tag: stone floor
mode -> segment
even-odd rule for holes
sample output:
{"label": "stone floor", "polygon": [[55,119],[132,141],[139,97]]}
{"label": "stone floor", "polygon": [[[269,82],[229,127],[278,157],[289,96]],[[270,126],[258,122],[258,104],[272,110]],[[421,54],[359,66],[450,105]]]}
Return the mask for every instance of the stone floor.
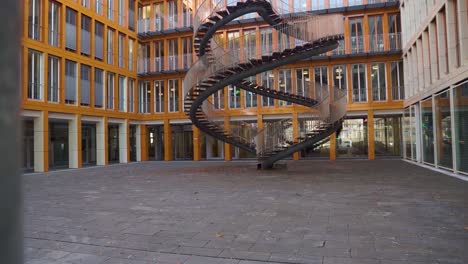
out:
{"label": "stone floor", "polygon": [[92,263],[121,264],[125,263],[196,264],[271,264],[276,263],[339,264],[397,264],[468,263],[468,183],[398,160],[348,161],[290,161],[286,168],[269,171],[257,171],[252,162],[150,162],[51,172],[46,174],[30,174],[24,176],[25,246],[25,263],[30,264],[71,263]]}

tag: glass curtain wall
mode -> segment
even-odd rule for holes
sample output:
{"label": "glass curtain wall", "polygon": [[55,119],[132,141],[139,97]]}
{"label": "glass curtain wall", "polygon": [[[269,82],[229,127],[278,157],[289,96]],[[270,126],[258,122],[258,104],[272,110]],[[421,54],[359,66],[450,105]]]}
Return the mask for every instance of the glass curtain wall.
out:
{"label": "glass curtain wall", "polygon": [[433,116],[432,97],[422,101],[421,104],[421,124],[423,159],[424,163],[434,164],[434,131]]}
{"label": "glass curtain wall", "polygon": [[374,130],[375,136],[374,140],[375,148],[375,156],[401,156],[402,133],[401,124],[401,117],[395,116],[397,117],[374,117]]}
{"label": "glass curtain wall", "polygon": [[337,139],[336,148],[337,146],[337,157],[353,158],[356,157],[368,157],[368,143],[367,118],[357,118],[355,119],[348,119],[344,120],[343,124],[343,128]]}
{"label": "glass curtain wall", "polygon": [[452,118],[450,110],[451,103],[450,100],[449,91],[447,90],[435,96],[435,106],[436,140],[438,155],[438,164],[439,166],[451,169],[453,168],[452,145],[452,137],[451,118]]}
{"label": "glass curtain wall", "polygon": [[455,140],[456,154],[457,170],[464,173],[468,173],[468,83],[465,83],[454,88],[454,119],[456,139]]}

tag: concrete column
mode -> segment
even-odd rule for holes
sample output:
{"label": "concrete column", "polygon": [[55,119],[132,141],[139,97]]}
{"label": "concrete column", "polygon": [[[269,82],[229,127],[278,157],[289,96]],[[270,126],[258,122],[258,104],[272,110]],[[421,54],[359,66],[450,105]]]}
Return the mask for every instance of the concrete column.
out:
{"label": "concrete column", "polygon": [[431,64],[429,46],[429,34],[427,30],[422,33],[422,47],[423,61],[424,79],[424,83],[425,87],[429,87],[431,83]]}
{"label": "concrete column", "polygon": [[459,61],[459,38],[457,30],[457,14],[455,13],[456,7],[455,0],[448,0],[446,3],[446,10],[445,8],[446,16],[446,23],[447,33],[446,31],[447,37],[448,60],[449,72],[453,71],[460,66]]}
{"label": "concrete column", "polygon": [[78,168],[82,166],[80,166],[81,154],[81,116],[79,115],[75,115],[72,119],[68,121],[68,132],[69,154],[69,168]]}
{"label": "concrete column", "polygon": [[136,161],[138,161],[138,162],[142,160],[141,157],[142,156],[141,153],[141,127],[140,125],[136,125]]}
{"label": "concrete column", "polygon": [[125,122],[119,124],[119,162],[122,163],[127,163],[128,161],[128,145],[129,139],[128,141],[129,132],[128,134],[129,128],[128,120],[123,121]]}
{"label": "concrete column", "polygon": [[107,164],[107,153],[106,149],[107,141],[107,119],[108,118],[104,117],[96,124],[96,147],[97,161],[97,165],[98,165],[102,166]]}
{"label": "concrete column", "polygon": [[49,131],[48,112],[44,111],[40,113],[40,116],[34,119],[34,172],[44,172],[48,171],[49,167],[48,156],[49,156],[48,149],[49,135]]}
{"label": "concrete column", "polygon": [[[201,153],[202,153],[201,146],[201,138],[200,131],[197,127],[193,126],[193,146],[194,160],[196,161],[200,161],[202,156]],[[207,139],[207,143],[208,145],[208,141]],[[207,156],[208,158],[208,154],[207,152]]]}
{"label": "concrete column", "polygon": [[429,51],[431,64],[430,69],[431,67],[431,83],[433,83],[437,80],[439,79],[439,67],[437,59],[437,33],[436,26],[435,22],[431,22],[429,25],[429,43],[430,49]]}
{"label": "concrete column", "polygon": [[458,7],[458,12],[457,16],[458,20],[459,30],[458,32],[460,41],[461,61],[461,64],[464,65],[464,61],[468,60],[468,29],[467,31],[468,25],[468,9],[467,5],[468,3],[465,1],[457,1]]}
{"label": "concrete column", "polygon": [[437,31],[437,41],[439,61],[439,72],[440,76],[445,75],[448,73],[447,59],[447,50],[446,39],[445,17],[442,13],[438,13],[436,17]]}

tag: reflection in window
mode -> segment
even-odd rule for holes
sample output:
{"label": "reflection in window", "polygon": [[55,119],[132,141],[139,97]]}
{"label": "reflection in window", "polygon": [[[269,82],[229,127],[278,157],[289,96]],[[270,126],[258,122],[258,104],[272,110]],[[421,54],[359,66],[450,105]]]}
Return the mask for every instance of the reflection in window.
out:
{"label": "reflection in window", "polygon": [[372,97],[373,101],[385,101],[386,99],[386,91],[385,70],[385,63],[372,63],[371,66],[371,81]]}
{"label": "reflection in window", "polygon": [[362,157],[368,155],[368,147],[367,124],[367,118],[360,118],[358,119],[348,119],[344,120],[343,124],[343,128],[337,139],[336,148],[337,146],[337,157]]}
{"label": "reflection in window", "polygon": [[451,169],[453,167],[452,158],[452,137],[451,118],[452,118],[450,110],[451,103],[450,101],[449,92],[445,91],[435,96],[435,112],[437,117],[436,120],[436,133],[437,137],[436,142],[438,150],[438,164],[443,167]]}
{"label": "reflection in window", "polygon": [[352,98],[353,102],[363,102],[367,101],[366,75],[366,64],[353,64],[352,67],[352,90],[353,94]]}

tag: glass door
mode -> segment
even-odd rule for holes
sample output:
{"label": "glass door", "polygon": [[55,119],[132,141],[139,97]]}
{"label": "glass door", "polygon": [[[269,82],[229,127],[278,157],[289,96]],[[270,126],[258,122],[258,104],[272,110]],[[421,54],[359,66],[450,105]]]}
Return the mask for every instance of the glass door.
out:
{"label": "glass door", "polygon": [[91,165],[95,165],[96,163],[96,126],[94,125],[84,125],[83,123],[82,128],[82,162],[83,166]]}

